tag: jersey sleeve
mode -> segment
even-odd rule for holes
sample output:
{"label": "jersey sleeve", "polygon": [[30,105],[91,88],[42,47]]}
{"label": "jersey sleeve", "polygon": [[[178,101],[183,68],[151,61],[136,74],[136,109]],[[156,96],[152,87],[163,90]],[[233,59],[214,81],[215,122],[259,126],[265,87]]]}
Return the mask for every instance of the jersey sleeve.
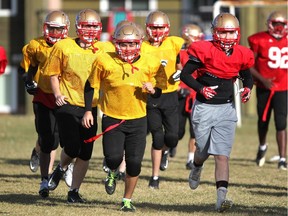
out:
{"label": "jersey sleeve", "polygon": [[35,67],[40,63],[37,60],[36,54],[39,47],[39,43],[35,40],[31,40],[27,46],[26,49],[26,53],[31,65],[31,66]]}
{"label": "jersey sleeve", "polygon": [[243,64],[241,68],[241,70],[245,70],[250,68],[254,65],[255,61],[254,54],[251,50],[245,47],[245,53],[243,54],[244,58]]}
{"label": "jersey sleeve", "polygon": [[103,77],[105,72],[104,67],[102,63],[103,56],[105,59],[105,56],[107,55],[103,54],[97,58],[92,65],[92,67],[91,72],[88,78],[88,80],[90,84],[91,87],[95,89],[95,91],[99,90],[100,88],[100,84],[101,80]]}
{"label": "jersey sleeve", "polygon": [[26,44],[22,49],[22,55],[23,55],[22,59],[20,63],[20,65],[25,71],[26,73],[28,70],[30,65],[30,61],[26,50],[27,50],[27,48],[28,44]]}
{"label": "jersey sleeve", "polygon": [[183,38],[175,36],[172,36],[173,41],[175,48],[176,52],[179,53],[184,43],[185,42]]}
{"label": "jersey sleeve", "polygon": [[198,41],[200,42],[195,42],[193,43],[189,46],[187,51],[188,55],[190,55],[196,58],[202,62],[203,64],[205,61],[204,57],[205,55],[205,48],[206,46],[208,50],[210,48],[208,47],[207,47],[206,43],[202,41]]}
{"label": "jersey sleeve", "polygon": [[[50,57],[48,60],[48,63],[45,65],[44,70],[43,69],[45,75],[50,76],[57,75],[61,74],[62,69],[62,52],[57,45],[57,43],[53,46]],[[64,62],[63,62],[64,65],[66,63]]]}
{"label": "jersey sleeve", "polygon": [[248,42],[251,50],[255,53],[259,52],[258,51],[259,45],[258,47],[259,42],[259,38],[257,33],[256,35],[251,35],[253,36],[248,37]]}

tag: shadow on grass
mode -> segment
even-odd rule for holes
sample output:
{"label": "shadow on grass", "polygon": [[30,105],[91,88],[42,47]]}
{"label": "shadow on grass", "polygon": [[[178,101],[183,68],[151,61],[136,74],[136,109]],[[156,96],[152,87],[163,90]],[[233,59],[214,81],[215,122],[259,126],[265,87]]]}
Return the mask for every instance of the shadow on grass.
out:
{"label": "shadow on grass", "polygon": [[[82,204],[71,205],[66,203],[66,201],[60,198],[51,198],[41,199],[38,195],[26,194],[12,194],[0,195],[1,202],[5,202],[11,204],[33,205],[42,206],[46,206],[46,208],[66,205],[70,207],[85,208],[89,207],[102,208],[110,208],[110,206],[113,211],[116,202],[108,201],[103,201],[103,199],[95,199]],[[134,203],[137,209],[137,212],[146,212],[157,211],[157,214],[161,214],[161,211],[166,212],[174,212],[177,216],[177,212],[186,213],[212,213],[216,213],[214,207],[214,203],[209,204],[197,205],[182,205],[177,203],[173,205],[164,205],[157,203],[142,202],[140,203]],[[283,207],[271,206],[268,207],[258,206],[251,207],[242,205],[234,205],[231,210],[227,211],[227,213],[231,212],[233,215],[238,214],[263,216],[265,215],[269,216],[274,215],[280,216],[282,215],[286,215],[287,209]]]}
{"label": "shadow on grass", "polygon": [[[182,205],[178,204],[174,205],[164,205],[153,203],[138,203],[140,204],[136,204],[139,210],[140,208],[145,212],[150,210],[148,209],[153,209],[159,211],[157,212],[165,211],[165,212],[169,211],[185,213],[215,213],[216,215],[214,204],[196,205]],[[264,208],[261,206],[256,206],[252,208],[247,206],[235,205],[233,205],[231,210],[226,211],[228,212],[233,212],[233,215],[237,213],[241,214],[250,215],[257,215],[261,216],[265,215],[269,216],[274,215],[280,216],[281,215],[286,215],[287,210],[283,207],[270,207]]]}

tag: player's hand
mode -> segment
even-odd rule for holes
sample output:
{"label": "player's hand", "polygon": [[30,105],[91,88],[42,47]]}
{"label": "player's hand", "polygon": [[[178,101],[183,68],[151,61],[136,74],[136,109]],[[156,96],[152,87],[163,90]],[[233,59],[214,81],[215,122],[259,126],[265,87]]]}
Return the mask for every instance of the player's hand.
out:
{"label": "player's hand", "polygon": [[211,87],[204,86],[200,91],[201,94],[208,100],[212,98],[216,95],[217,95],[216,91],[213,89],[217,89],[219,87],[217,86],[209,86]]}
{"label": "player's hand", "polygon": [[82,125],[83,127],[88,129],[89,128],[93,125],[94,125],[94,119],[91,111],[86,111],[82,119]]}
{"label": "player's hand", "polygon": [[180,81],[180,78],[181,70],[177,70],[172,76],[172,77],[175,82]]}
{"label": "player's hand", "polygon": [[155,90],[151,82],[144,82],[142,88],[142,89],[146,91],[150,94],[154,94],[155,92]]}
{"label": "player's hand", "polygon": [[35,95],[36,94],[38,89],[37,87],[37,83],[34,81],[25,81],[25,88],[28,94],[33,95]]}
{"label": "player's hand", "polygon": [[190,94],[190,90],[186,88],[180,88],[178,91],[178,98],[185,98]]}
{"label": "player's hand", "polygon": [[242,88],[238,91],[241,92],[241,99],[242,103],[246,103],[250,98],[251,94],[251,90],[247,87],[243,88]]}
{"label": "player's hand", "polygon": [[262,84],[263,84],[265,88],[270,89],[274,86],[273,80],[274,82],[275,78],[269,79],[263,78],[262,80]]}
{"label": "player's hand", "polygon": [[63,95],[56,95],[55,97],[55,101],[57,106],[62,106],[68,103],[66,101],[65,99],[67,99],[67,97]]}

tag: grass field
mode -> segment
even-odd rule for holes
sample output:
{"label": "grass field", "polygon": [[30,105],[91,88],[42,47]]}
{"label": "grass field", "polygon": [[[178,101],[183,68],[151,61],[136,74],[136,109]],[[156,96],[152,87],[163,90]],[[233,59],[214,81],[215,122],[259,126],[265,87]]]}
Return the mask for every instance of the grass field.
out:
{"label": "grass field", "polygon": [[[38,194],[40,179],[39,169],[35,174],[31,172],[28,166],[31,151],[36,139],[34,128],[34,118],[31,114],[27,116],[11,115],[1,115],[0,122],[0,215],[12,215],[18,216],[27,215],[32,216],[37,215],[42,216],[57,215],[70,216],[77,215],[81,216],[100,215],[121,215],[128,214],[119,211],[124,186],[124,182],[117,182],[116,192],[112,196],[106,194],[103,182],[106,175],[102,170],[102,158],[101,139],[95,143],[94,150],[89,169],[79,193],[88,201],[84,204],[73,205],[65,203],[68,189],[63,180],[59,185],[57,189],[51,192],[49,198],[45,199],[40,198]],[[223,214],[232,216],[241,215],[273,216],[287,215],[287,172],[278,170],[276,162],[269,162],[269,158],[277,154],[277,147],[275,141],[274,127],[271,123],[268,140],[269,146],[267,154],[267,163],[261,168],[257,167],[254,161],[258,144],[256,132],[256,117],[243,118],[243,126],[237,129],[235,143],[231,156],[230,165],[230,182],[228,196],[234,203],[232,209]],[[171,158],[168,169],[160,174],[160,190],[153,190],[147,187],[151,172],[150,152],[151,144],[151,137],[147,136],[147,146],[141,174],[137,187],[134,194],[133,201],[137,209],[134,215],[153,216],[174,216],[195,215],[203,216],[220,215],[214,211],[216,196],[214,180],[214,161],[211,157],[206,163],[203,171],[199,188],[193,192],[188,185],[188,180],[189,171],[185,169],[188,136],[179,142],[176,157]]]}

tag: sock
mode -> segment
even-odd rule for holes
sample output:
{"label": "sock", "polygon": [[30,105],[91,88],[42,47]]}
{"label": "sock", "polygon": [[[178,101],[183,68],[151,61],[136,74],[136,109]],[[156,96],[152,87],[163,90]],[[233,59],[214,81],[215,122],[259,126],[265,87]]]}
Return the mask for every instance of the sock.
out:
{"label": "sock", "polygon": [[164,151],[164,154],[168,154],[169,150],[165,150],[167,151]]}
{"label": "sock", "polygon": [[221,180],[223,181],[217,181],[216,183],[216,187],[217,189],[221,187],[223,187],[227,189],[228,187],[228,181]]}
{"label": "sock", "polygon": [[78,193],[79,191],[79,189],[77,188],[71,189],[70,187],[69,191],[73,191]]}
{"label": "sock", "polygon": [[187,162],[194,161],[194,153],[192,152],[190,152],[188,153]]}
{"label": "sock", "polygon": [[262,151],[266,150],[267,146],[267,144],[263,144],[265,145],[259,145],[260,150]]}
{"label": "sock", "polygon": [[285,162],[286,160],[286,158],[282,158],[282,156],[279,161],[280,162]]}
{"label": "sock", "polygon": [[126,201],[131,202],[131,199],[125,198],[123,198],[122,201],[125,202]]}
{"label": "sock", "polygon": [[159,177],[157,176],[153,176],[153,180],[158,180]]}
{"label": "sock", "polygon": [[43,176],[42,178],[41,176],[41,181],[45,180],[44,179],[48,180],[48,176]]}

